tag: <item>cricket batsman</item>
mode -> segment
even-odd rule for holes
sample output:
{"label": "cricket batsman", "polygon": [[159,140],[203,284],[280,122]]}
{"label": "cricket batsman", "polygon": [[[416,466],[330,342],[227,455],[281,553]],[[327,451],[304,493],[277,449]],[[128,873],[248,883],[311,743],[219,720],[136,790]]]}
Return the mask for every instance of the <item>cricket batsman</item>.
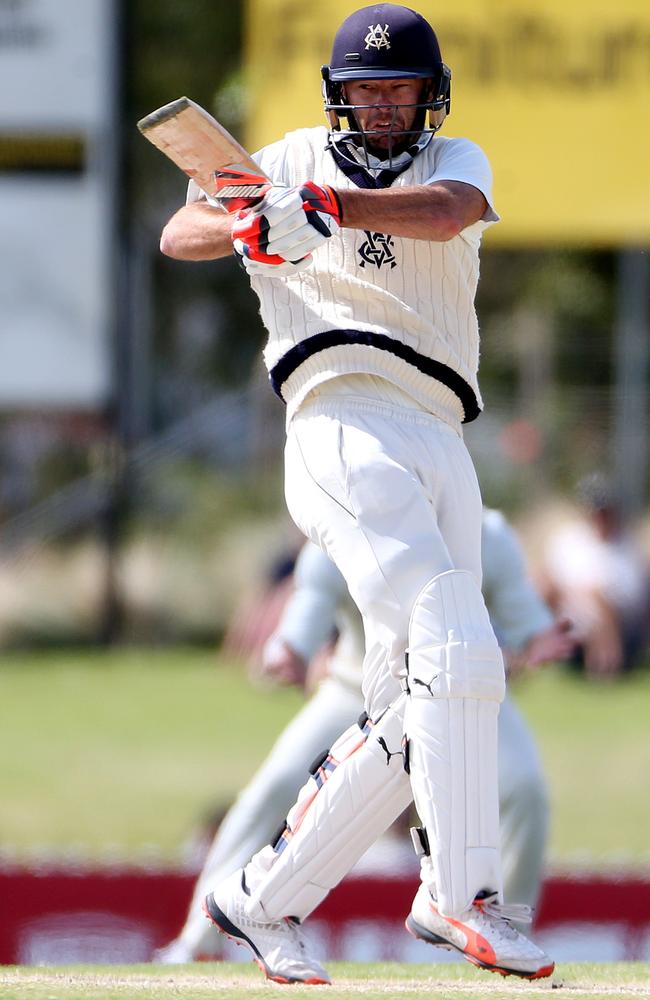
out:
{"label": "cricket batsman", "polygon": [[180,260],[211,260],[237,253],[252,282],[269,335],[264,354],[273,388],[286,404],[285,495],[293,520],[337,565],[363,618],[366,646],[363,668],[364,714],[312,765],[311,774],[273,841],[206,896],[206,912],[221,930],[247,946],[267,977],[278,982],[324,983],[330,980],[301,935],[300,925],[413,797],[421,824],[412,835],[421,863],[421,882],[406,922],[411,933],[428,942],[456,949],[477,966],[534,980],[552,974],[552,960],[514,927],[525,915],[523,907],[503,904],[498,811],[497,717],[505,689],[503,661],[481,593],[481,497],[473,466],[463,441],[462,426],[480,415],[482,405],[477,379],[479,339],[474,303],[482,232],[495,221],[490,167],[484,154],[471,140],[437,135],[450,109],[450,69],[443,63],[435,32],[421,14],[400,5],[380,3],[349,15],[335,35],[330,63],[322,70],[327,127],[299,128],[253,157],[271,181],[261,202],[236,214],[226,215],[191,183],[187,202],[165,226],[161,251]]}

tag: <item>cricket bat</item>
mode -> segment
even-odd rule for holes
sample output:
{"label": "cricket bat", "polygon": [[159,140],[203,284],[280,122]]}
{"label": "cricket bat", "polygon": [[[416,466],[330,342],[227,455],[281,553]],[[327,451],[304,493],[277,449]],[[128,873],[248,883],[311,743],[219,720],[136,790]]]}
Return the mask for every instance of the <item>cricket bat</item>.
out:
{"label": "cricket bat", "polygon": [[186,97],[181,97],[147,115],[137,123],[138,129],[147,139],[170,159],[208,195],[217,200],[229,213],[253,205],[263,197],[271,182],[247,152],[219,122],[198,104]]}

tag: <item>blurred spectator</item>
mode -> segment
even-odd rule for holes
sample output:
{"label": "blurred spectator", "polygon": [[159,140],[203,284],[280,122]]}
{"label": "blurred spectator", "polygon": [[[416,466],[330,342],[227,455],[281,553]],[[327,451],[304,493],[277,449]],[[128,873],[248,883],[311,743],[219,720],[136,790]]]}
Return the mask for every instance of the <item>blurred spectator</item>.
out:
{"label": "blurred spectator", "polygon": [[582,479],[576,491],[583,516],[559,529],[548,541],[544,557],[544,591],[548,602],[557,614],[568,617],[573,623],[578,647],[571,662],[591,677],[613,677],[632,668],[647,649],[648,637],[648,613],[650,609],[650,575],[648,563],[637,540],[624,520],[619,500],[610,482],[599,472]]}
{"label": "blurred spectator", "polygon": [[233,615],[225,635],[222,646],[224,652],[235,657],[250,660],[252,672],[259,668],[259,662],[264,644],[277,625],[287,600],[293,589],[293,573],[297,556],[303,542],[298,545],[291,546],[276,555],[266,569],[261,584],[243,599]]}

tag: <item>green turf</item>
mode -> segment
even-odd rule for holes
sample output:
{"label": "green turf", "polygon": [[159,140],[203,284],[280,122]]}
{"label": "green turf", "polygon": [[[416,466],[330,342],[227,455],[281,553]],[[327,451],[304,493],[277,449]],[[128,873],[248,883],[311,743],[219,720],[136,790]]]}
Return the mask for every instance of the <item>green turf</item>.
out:
{"label": "green turf", "polygon": [[514,686],[515,695],[536,734],[549,780],[551,804],[551,854],[562,858],[573,857],[585,851],[592,856],[606,855],[612,861],[616,855],[623,860],[649,861],[650,798],[647,793],[647,776],[650,772],[650,741],[648,737],[648,707],[650,703],[650,669],[642,673],[613,682],[591,682],[559,670],[541,671]]}
{"label": "green turf", "polygon": [[[99,857],[108,846],[132,855],[152,844],[166,857],[174,856],[208,808],[231,798],[263,758],[274,737],[302,702],[298,692],[251,689],[241,669],[210,652],[150,650],[103,653],[5,654],[0,669],[0,756],[3,761],[0,848],[11,845],[26,854],[42,845],[59,849],[77,845]],[[515,686],[516,697],[533,724],[547,769],[553,806],[551,857],[572,862],[578,852],[612,859],[623,852],[632,863],[648,858],[650,742],[647,738],[647,707],[650,696],[650,671],[613,684],[592,684],[553,669],[523,680]]]}
{"label": "green turf", "polygon": [[263,981],[259,972],[252,966],[224,964],[175,967],[139,966],[119,967],[0,968],[0,995],[6,1000],[113,1000],[119,998],[154,997],[163,1000],[186,997],[195,1000],[236,997],[257,1000],[269,997],[283,990],[289,997],[325,997],[329,1000],[342,1000],[353,995],[369,1000],[397,997],[404,1000],[420,1000],[424,997],[446,1000],[459,997],[465,1000],[521,1000],[548,997],[551,988],[560,999],[563,995],[572,1000],[609,1000],[613,998],[647,998],[650,994],[650,965],[641,963],[571,964],[558,969],[551,980],[530,983],[510,978],[506,980],[464,965],[440,967],[422,965],[333,963],[330,967],[334,985],[278,987]]}
{"label": "green turf", "polygon": [[[0,825],[2,843],[24,848],[50,844],[59,848],[77,844],[94,851],[109,844],[129,853],[153,844],[164,853],[174,853],[215,802],[229,801],[252,772],[272,740],[302,702],[295,691],[252,691],[238,670],[208,652],[182,650],[18,656],[6,656],[0,674],[3,723],[0,727],[0,759],[11,762],[2,771],[3,816]],[[255,738],[246,737],[249,727]]]}

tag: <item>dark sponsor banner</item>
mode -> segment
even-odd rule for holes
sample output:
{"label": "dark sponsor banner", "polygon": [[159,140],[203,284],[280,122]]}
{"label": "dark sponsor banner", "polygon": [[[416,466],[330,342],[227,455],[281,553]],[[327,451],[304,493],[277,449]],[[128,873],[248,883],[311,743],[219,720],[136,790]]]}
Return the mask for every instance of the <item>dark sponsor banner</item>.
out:
{"label": "dark sponsor banner", "polygon": [[84,170],[86,163],[86,143],[83,137],[73,134],[44,135],[19,132],[0,132],[0,173],[19,172],[78,174]]}

